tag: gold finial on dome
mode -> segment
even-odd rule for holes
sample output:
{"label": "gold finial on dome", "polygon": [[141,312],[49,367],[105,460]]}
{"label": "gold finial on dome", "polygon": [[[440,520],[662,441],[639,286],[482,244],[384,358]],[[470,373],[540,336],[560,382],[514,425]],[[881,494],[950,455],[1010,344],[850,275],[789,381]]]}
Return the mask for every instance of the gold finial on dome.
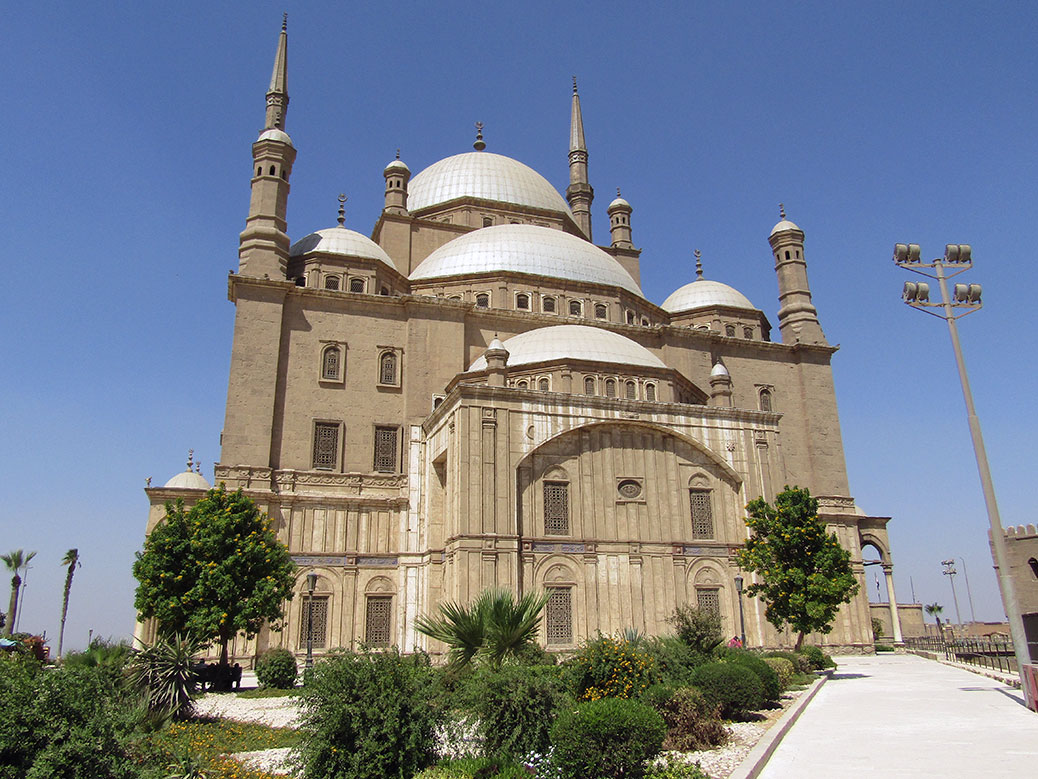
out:
{"label": "gold finial on dome", "polygon": [[781,221],[786,219],[786,214],[783,203],[779,203],[780,211],[780,217]]}
{"label": "gold finial on dome", "polygon": [[701,259],[701,253],[699,249],[694,250],[694,255],[696,263],[696,272],[697,280],[703,279],[703,269]]}
{"label": "gold finial on dome", "polygon": [[340,193],[338,197],[339,205],[338,216],[337,220],[340,227],[344,227],[345,217],[345,204],[348,199],[344,194]]}
{"label": "gold finial on dome", "polygon": [[482,151],[486,148],[486,144],[483,139],[482,131],[484,126],[481,121],[476,121],[475,125],[477,132],[476,140],[473,145],[474,149],[478,151]]}

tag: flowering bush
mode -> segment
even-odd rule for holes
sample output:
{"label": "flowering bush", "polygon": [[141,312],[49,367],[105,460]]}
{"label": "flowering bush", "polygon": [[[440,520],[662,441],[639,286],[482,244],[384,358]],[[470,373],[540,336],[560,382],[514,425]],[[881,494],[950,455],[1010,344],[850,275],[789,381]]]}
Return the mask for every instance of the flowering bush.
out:
{"label": "flowering bush", "polygon": [[569,664],[575,694],[578,699],[592,701],[608,698],[635,698],[641,696],[646,689],[661,680],[660,672],[653,655],[624,640],[601,635],[583,644]]}

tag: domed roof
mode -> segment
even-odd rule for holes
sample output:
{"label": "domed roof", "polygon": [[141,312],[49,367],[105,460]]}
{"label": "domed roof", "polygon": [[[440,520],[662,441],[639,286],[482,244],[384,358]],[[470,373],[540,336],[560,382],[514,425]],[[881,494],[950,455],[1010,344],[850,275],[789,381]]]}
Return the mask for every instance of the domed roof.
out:
{"label": "domed roof", "polygon": [[776,224],[769,235],[774,235],[779,232],[794,230],[803,232],[798,226],[790,220],[784,218]]}
{"label": "domed roof", "polygon": [[609,212],[613,211],[614,209],[621,208],[629,210],[633,210],[629,202],[620,195],[619,188],[617,191],[617,197],[608,205],[607,210]]}
{"label": "domed roof", "polygon": [[729,372],[725,366],[719,360],[713,367],[710,373],[711,377],[722,376],[730,376]]}
{"label": "domed roof", "polygon": [[486,152],[467,152],[443,159],[431,165],[416,175],[410,182],[408,189],[408,210],[414,212],[465,196],[476,198],[569,213],[568,205],[561,195],[543,176],[524,164],[508,157]]}
{"label": "domed roof", "polygon": [[163,486],[166,488],[210,490],[211,486],[205,478],[201,474],[188,470],[175,475]]}
{"label": "domed roof", "polygon": [[[507,362],[508,367],[565,359],[603,362],[622,365],[661,368],[668,367],[647,349],[629,338],[609,330],[583,325],[556,325],[537,329],[517,335],[504,341],[504,347],[510,353]],[[486,371],[487,365],[485,357],[481,356],[469,367],[468,372]]]}
{"label": "domed roof", "polygon": [[315,251],[381,261],[395,270],[398,270],[389,255],[376,243],[362,234],[341,226],[316,231],[304,237],[292,245],[290,251],[291,256],[295,257]]}
{"label": "domed roof", "polygon": [[752,303],[743,295],[731,286],[719,282],[703,279],[697,280],[683,286],[674,292],[662,303],[661,307],[668,312],[673,313],[708,307],[720,306],[756,310]]}
{"label": "domed roof", "polygon": [[412,281],[498,271],[509,271],[619,287],[644,298],[638,285],[617,260],[590,242],[559,230],[539,226],[506,224],[479,229],[454,239],[431,253],[409,276]]}
{"label": "domed roof", "polygon": [[290,136],[285,132],[277,128],[271,128],[263,130],[256,141],[269,140],[274,140],[286,143],[291,146],[292,142]]}
{"label": "domed roof", "polygon": [[402,172],[410,173],[410,169],[403,161],[398,158],[396,158],[387,165],[383,171],[387,173],[395,170],[399,170]]}

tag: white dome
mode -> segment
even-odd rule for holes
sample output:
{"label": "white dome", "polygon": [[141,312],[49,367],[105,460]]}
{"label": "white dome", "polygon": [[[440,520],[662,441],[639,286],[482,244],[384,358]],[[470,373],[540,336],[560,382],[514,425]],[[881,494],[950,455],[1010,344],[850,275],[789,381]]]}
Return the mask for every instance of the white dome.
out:
{"label": "white dome", "polygon": [[440,160],[422,171],[411,180],[408,189],[408,210],[414,212],[462,197],[469,197],[569,213],[568,205],[561,195],[543,176],[524,164],[508,157],[486,152],[468,152]]}
{"label": "white dome", "polygon": [[290,136],[285,132],[277,128],[270,128],[263,131],[259,136],[257,141],[268,140],[274,140],[286,143],[291,146],[292,142]]}
{"label": "white dome", "polygon": [[317,231],[306,236],[292,245],[290,251],[292,257],[316,251],[347,256],[378,260],[397,271],[397,268],[387,253],[373,241],[360,233],[338,226]]}
{"label": "white dome", "polygon": [[395,170],[410,173],[410,170],[406,164],[398,158],[393,160],[385,167],[384,172],[388,173]]}
{"label": "white dome", "polygon": [[783,219],[774,226],[770,234],[770,235],[774,235],[779,232],[787,231],[791,230],[802,231],[796,224],[789,220],[783,218]]}
{"label": "white dome", "polygon": [[[560,325],[536,329],[520,334],[506,340],[503,345],[509,352],[507,367],[565,359],[603,362],[615,364],[656,368],[667,368],[665,364],[647,349],[629,338],[609,330],[583,325]],[[468,372],[486,371],[487,365],[485,357],[481,356],[469,367]]]}
{"label": "white dome", "polygon": [[532,225],[518,225],[506,224],[479,229],[456,238],[430,254],[409,276],[412,281],[499,271],[533,274],[562,279],[619,287],[644,298],[638,285],[618,261],[590,242],[559,230]]}
{"label": "white dome", "polygon": [[200,474],[190,471],[184,471],[171,478],[164,486],[166,488],[210,490],[211,486],[205,478]]}
{"label": "white dome", "polygon": [[743,295],[732,287],[723,283],[704,279],[699,279],[681,287],[670,295],[660,306],[671,314],[695,309],[718,306],[756,310],[752,303]]}
{"label": "white dome", "polygon": [[712,377],[721,376],[728,376],[730,375],[728,371],[725,366],[721,362],[717,362],[713,367],[710,374]]}

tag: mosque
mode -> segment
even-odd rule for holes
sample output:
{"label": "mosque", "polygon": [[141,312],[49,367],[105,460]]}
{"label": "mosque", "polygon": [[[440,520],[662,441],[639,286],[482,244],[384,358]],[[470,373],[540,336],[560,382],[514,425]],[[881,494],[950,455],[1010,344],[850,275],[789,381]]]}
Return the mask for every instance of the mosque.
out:
{"label": "mosque", "polygon": [[[765,313],[734,288],[701,274],[656,304],[640,288],[640,253],[632,241],[632,206],[619,195],[608,205],[609,237],[600,245],[592,241],[592,190],[579,95],[574,82],[568,156],[569,184],[563,196],[542,175],[515,159],[486,151],[480,131],[472,151],[447,157],[414,174],[397,157],[384,168],[384,207],[369,237],[339,224],[291,240],[286,214],[296,150],[287,131],[287,30],[282,26],[266,103],[266,125],[252,146],[251,201],[228,294],[236,309],[226,412],[214,481],[244,490],[271,518],[298,566],[298,582],[283,629],[236,641],[232,653],[241,661],[275,645],[303,654],[309,637],[316,653],[363,644],[441,650],[414,629],[416,619],[446,600],[467,603],[487,587],[548,593],[540,640],[550,650],[570,650],[587,637],[632,627],[649,634],[665,633],[676,606],[687,603],[720,612],[727,634],[738,634],[740,597],[734,556],[747,537],[744,506],[758,496],[770,500],[787,484],[806,487],[820,500],[820,515],[849,551],[861,585],[855,600],[841,609],[832,632],[813,641],[847,650],[871,651],[873,637],[861,549],[872,546],[884,566],[896,640],[900,640],[885,517],[866,516],[849,493],[830,359],[837,350],[826,341],[809,288],[803,230],[783,215],[767,238],[778,281],[777,339]],[[198,500],[210,484],[190,467],[162,487],[148,487],[150,532],[170,499]],[[742,598],[749,646],[791,645],[796,636],[773,629],[756,599]],[[154,625],[138,625],[141,638],[154,636]]]}

